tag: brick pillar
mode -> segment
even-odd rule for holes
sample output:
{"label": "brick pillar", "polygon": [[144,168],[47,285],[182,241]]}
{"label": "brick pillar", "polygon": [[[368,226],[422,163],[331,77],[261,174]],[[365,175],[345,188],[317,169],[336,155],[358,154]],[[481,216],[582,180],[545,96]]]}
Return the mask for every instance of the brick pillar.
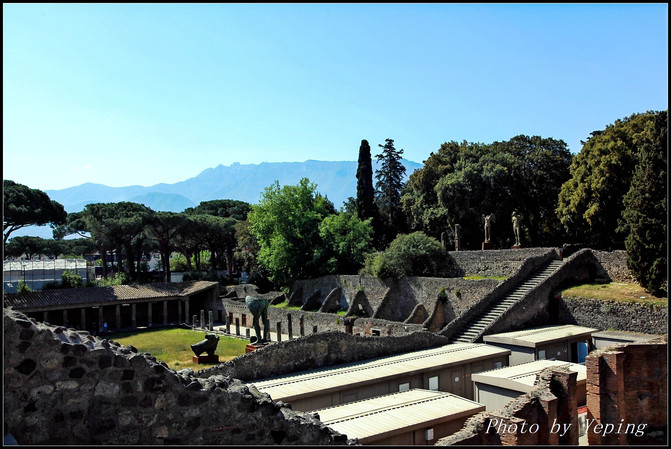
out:
{"label": "brick pillar", "polygon": [[[625,402],[624,367],[625,355],[623,351],[614,350],[606,352],[598,352],[591,354],[586,358],[587,378],[587,419],[594,421],[587,431],[588,445],[596,445],[627,444],[626,433],[622,432],[618,434],[614,432],[608,435],[604,435],[603,426],[610,424],[617,426],[624,418],[626,423]],[[595,432],[596,425],[599,426]]]}
{"label": "brick pillar", "polygon": [[579,429],[577,409],[578,405],[577,388],[577,372],[567,372],[558,370],[553,372],[550,380],[549,387],[553,395],[557,397],[557,422],[563,424],[571,424],[565,434],[563,426],[559,436],[558,445],[578,445]]}
{"label": "brick pillar", "polygon": [[293,337],[292,326],[292,321],[291,314],[289,313],[287,313],[287,319],[288,337],[290,341]]}
{"label": "brick pillar", "polygon": [[299,318],[299,322],[300,334],[301,337],[304,336],[304,316],[301,315]]}
{"label": "brick pillar", "polygon": [[281,332],[281,322],[278,321],[276,325],[277,333],[277,340],[279,343],[282,339]]}

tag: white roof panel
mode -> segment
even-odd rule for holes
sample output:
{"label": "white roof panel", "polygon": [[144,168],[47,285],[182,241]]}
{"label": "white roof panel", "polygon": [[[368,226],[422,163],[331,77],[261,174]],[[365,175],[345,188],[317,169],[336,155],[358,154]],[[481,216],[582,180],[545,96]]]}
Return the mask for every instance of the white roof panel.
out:
{"label": "white roof panel", "polygon": [[527,347],[535,347],[541,344],[570,339],[577,337],[590,337],[592,333],[599,331],[599,329],[573,325],[560,325],[556,326],[549,326],[525,330],[510,332],[486,335],[482,339],[487,343],[496,343]]}
{"label": "white roof panel", "polygon": [[570,362],[553,360],[540,360],[531,362],[472,374],[471,380],[475,382],[497,386],[510,389],[517,391],[528,392],[533,388],[537,374],[545,368],[552,367],[567,366],[570,370],[578,373],[577,381],[582,382],[586,381],[586,368],[584,365]]}

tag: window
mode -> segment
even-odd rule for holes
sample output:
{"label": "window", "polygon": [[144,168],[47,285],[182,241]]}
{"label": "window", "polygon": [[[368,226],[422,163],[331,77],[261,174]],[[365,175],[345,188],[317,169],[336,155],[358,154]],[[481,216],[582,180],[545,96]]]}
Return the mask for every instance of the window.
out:
{"label": "window", "polygon": [[430,428],[425,430],[425,439],[428,441],[430,441],[434,439],[434,429],[432,428]]}
{"label": "window", "polygon": [[435,377],[430,377],[428,383],[428,388],[429,390],[438,391],[439,389],[439,377],[437,376],[433,376]]}
{"label": "window", "polygon": [[540,360],[544,360],[546,357],[546,351],[543,349],[542,349],[538,351],[538,359]]}
{"label": "window", "polygon": [[408,391],[409,391],[410,387],[410,383],[402,383],[404,384],[399,384],[399,392]]}
{"label": "window", "polygon": [[498,369],[502,368],[502,362],[495,362],[494,365],[494,369]]}

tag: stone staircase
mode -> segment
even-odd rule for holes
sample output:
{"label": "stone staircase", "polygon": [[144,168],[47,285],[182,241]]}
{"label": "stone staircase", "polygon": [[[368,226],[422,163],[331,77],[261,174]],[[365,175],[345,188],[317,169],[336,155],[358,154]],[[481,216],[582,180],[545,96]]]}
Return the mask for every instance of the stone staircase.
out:
{"label": "stone staircase", "polygon": [[486,328],[497,319],[516,302],[548,277],[562,264],[562,260],[552,260],[534,272],[527,278],[516,286],[511,292],[494,302],[488,310],[473,319],[461,330],[453,335],[450,339],[450,343],[468,343],[475,342]]}

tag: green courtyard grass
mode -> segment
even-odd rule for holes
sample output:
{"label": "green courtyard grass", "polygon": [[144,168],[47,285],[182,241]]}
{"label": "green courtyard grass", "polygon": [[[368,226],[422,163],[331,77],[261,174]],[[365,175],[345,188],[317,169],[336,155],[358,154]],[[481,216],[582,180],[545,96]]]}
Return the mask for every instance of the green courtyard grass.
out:
{"label": "green courtyard grass", "polygon": [[653,305],[667,306],[669,298],[653,296],[639,285],[634,283],[625,283],[613,282],[605,284],[584,284],[575,286],[562,291],[562,297],[569,298],[573,298],[578,297],[608,301],[634,302]]}
{"label": "green courtyard grass", "polygon": [[[191,360],[194,354],[190,346],[205,339],[206,332],[179,328],[140,331],[129,333],[120,333],[106,337],[123,345],[132,345],[140,352],[146,352],[155,357],[157,361],[163,361],[171,368],[177,370],[191,368],[195,371],[206,368],[213,365],[198,365]],[[220,362],[225,362],[245,353],[245,348],[248,341],[219,335],[219,340],[215,354],[219,355]]]}

